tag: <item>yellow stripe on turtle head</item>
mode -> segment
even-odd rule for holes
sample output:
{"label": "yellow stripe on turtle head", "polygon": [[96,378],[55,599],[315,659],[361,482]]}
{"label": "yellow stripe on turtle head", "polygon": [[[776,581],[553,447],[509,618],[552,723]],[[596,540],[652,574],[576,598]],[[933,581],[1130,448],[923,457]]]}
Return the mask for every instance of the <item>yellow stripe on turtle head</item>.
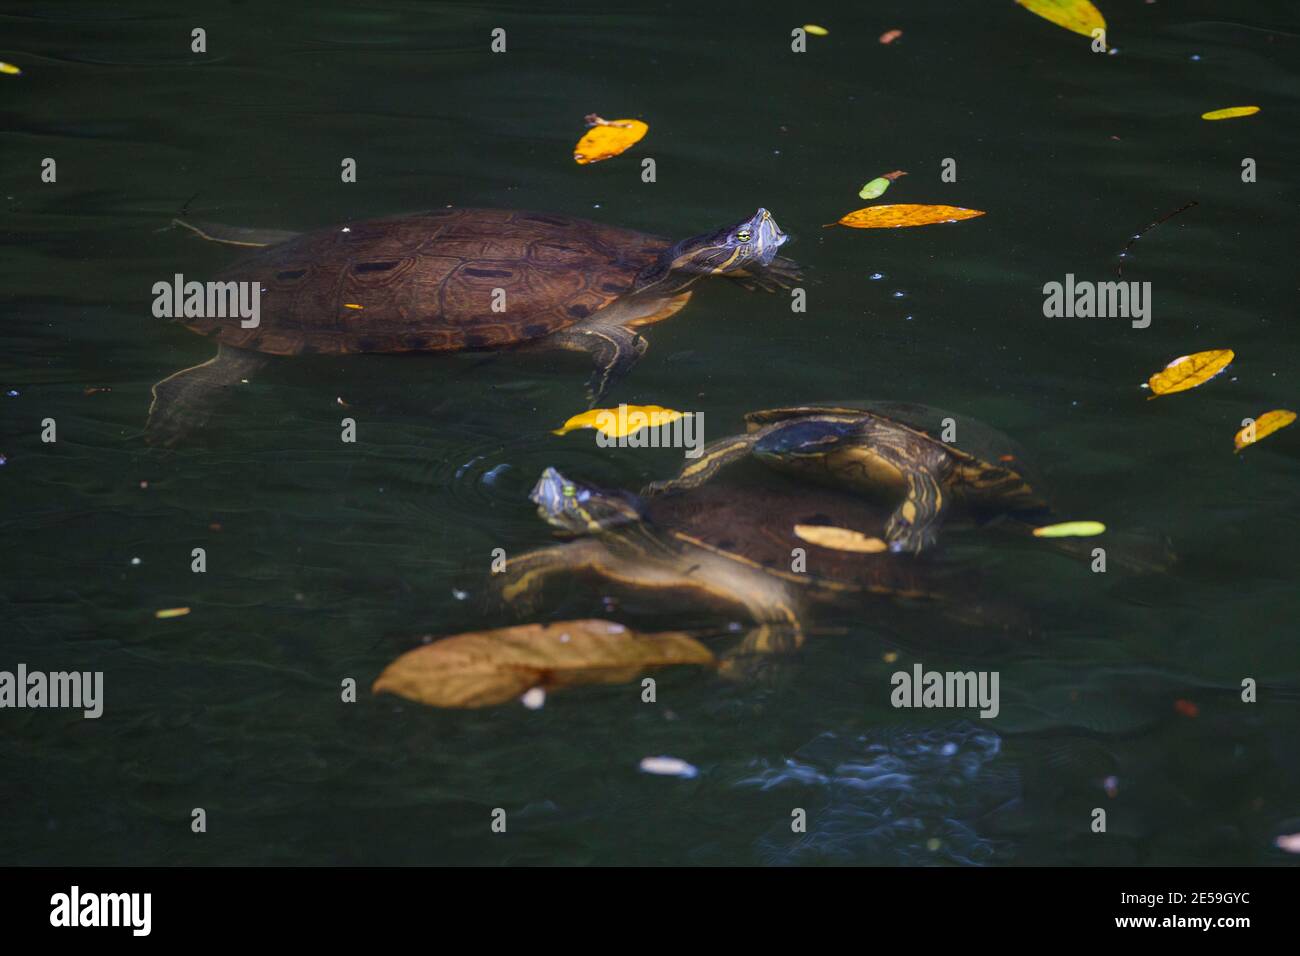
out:
{"label": "yellow stripe on turtle head", "polygon": [[715,267],[711,270],[713,275],[719,274],[723,272],[734,263],[739,256],[741,251],[738,246],[726,261]]}

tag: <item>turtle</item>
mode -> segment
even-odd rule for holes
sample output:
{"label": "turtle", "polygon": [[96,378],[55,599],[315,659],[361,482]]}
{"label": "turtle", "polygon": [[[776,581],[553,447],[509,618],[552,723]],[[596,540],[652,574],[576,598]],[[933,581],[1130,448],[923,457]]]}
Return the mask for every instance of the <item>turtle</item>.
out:
{"label": "turtle", "polygon": [[[1050,519],[1052,511],[1019,446],[1008,437],[978,421],[916,404],[877,402],[860,407],[807,405],[756,411],[745,415],[747,433],[713,442],[673,480],[651,483],[645,493],[656,495],[700,487],[727,464],[751,455],[778,471],[897,502],[885,525],[884,536],[891,550],[916,554],[935,545],[940,524],[955,501],[980,521],[1000,517],[1027,529]],[[949,428],[954,440],[943,438]]]}
{"label": "turtle", "polygon": [[303,234],[174,221],[206,239],[256,250],[221,273],[207,291],[242,288],[225,283],[254,283],[259,293],[257,323],[209,315],[179,319],[188,329],[215,339],[219,348],[213,360],[176,372],[155,385],[146,434],[155,443],[170,444],[204,420],[219,390],[244,380],[274,355],[500,350],[525,345],[589,352],[597,365],[587,394],[592,408],[648,348],[638,329],[673,315],[687,303],[694,283],[707,276],[723,276],[752,291],[790,288],[801,279],[798,265],[776,254],[788,238],[764,207],[742,220],[678,242],[566,215],[480,208],[446,208],[417,214],[358,221]]}
{"label": "turtle", "polygon": [[[588,577],[638,592],[651,593],[676,607],[681,602],[744,613],[753,623],[735,654],[786,652],[803,645],[807,619],[814,606],[881,597],[900,605],[937,607],[959,620],[989,624],[992,620],[975,601],[956,602],[948,595],[951,573],[924,560],[909,560],[882,549],[875,554],[824,547],[807,538],[809,524],[851,529],[869,538],[881,534],[888,511],[867,499],[842,490],[815,486],[757,468],[757,474],[735,475],[680,495],[651,498],[571,480],[548,466],[529,494],[540,516],[569,540],[510,558],[495,580],[495,592],[508,606],[533,611],[548,582],[559,577]],[[962,571],[968,589],[971,574]]]}

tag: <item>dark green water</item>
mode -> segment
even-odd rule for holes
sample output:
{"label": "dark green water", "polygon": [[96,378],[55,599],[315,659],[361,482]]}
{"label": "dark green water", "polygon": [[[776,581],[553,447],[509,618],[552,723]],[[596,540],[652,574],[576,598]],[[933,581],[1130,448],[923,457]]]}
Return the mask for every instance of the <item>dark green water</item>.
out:
{"label": "dark green water", "polygon": [[[0,711],[0,862],[41,863],[1287,863],[1274,837],[1300,831],[1300,654],[1296,643],[1297,430],[1234,456],[1231,437],[1245,417],[1294,406],[1299,26],[1293,4],[1103,0],[1114,56],[1012,4],[895,2],[860,5],[567,5],[337,4],[7,3],[0,56],[25,74],[1,77],[4,200],[0,372],[0,466],[3,591],[0,668],[103,670],[104,717],[37,709]],[[140,437],[153,381],[210,357],[211,343],[150,315],[154,281],[213,275],[232,254],[162,227],[187,204],[194,218],[294,230],[448,205],[547,209],[681,238],[767,206],[795,240],[784,250],[808,268],[808,312],[792,315],[787,299],[708,284],[678,317],[649,331],[650,352],[611,399],[703,412],[709,439],[732,432],[749,409],[854,396],[924,402],[991,422],[1029,447],[1069,515],[1168,534],[1181,559],[1164,575],[1092,574],[1084,564],[985,533],[951,535],[952,558],[987,572],[986,592],[1033,620],[1033,636],[990,643],[943,617],[860,606],[766,680],[745,684],[685,670],[660,672],[657,705],[642,704],[635,684],[553,694],[543,710],[436,711],[366,691],[379,670],[421,638],[513,622],[479,603],[492,548],[516,552],[549,540],[525,494],[544,466],[631,489],[677,471],[680,451],[597,449],[588,432],[557,438],[545,432],[579,410],[586,367],[578,357],[367,356],[278,362],[241,389],[201,439],[164,453]],[[1134,231],[1193,199],[1200,204],[1147,233],[1128,257],[1124,278],[1153,283],[1153,323],[1042,317],[1042,285],[1066,276],[1105,280]],[[919,660],[928,668],[999,671],[1001,715],[891,709],[889,675]],[[875,232],[820,227],[860,205],[858,187],[891,169],[908,170],[884,201],[961,204],[989,214],[958,225]],[[1174,356],[1220,346],[1238,352],[1230,371],[1198,390],[1148,403],[1138,385]],[[585,113],[646,119],[651,134],[625,157],[582,168],[569,159]],[[538,619],[607,615],[599,593],[575,588],[550,603]],[[695,780],[648,777],[636,767],[649,754],[674,754],[700,768]],[[672,621],[675,610],[643,600],[621,608],[626,623]],[[794,55],[789,30],[811,20],[831,30]],[[1203,111],[1258,104],[1259,116],[1210,124]],[[340,398],[360,424],[357,444],[339,442]],[[791,808],[808,810],[808,834],[790,834]],[[492,28],[507,29],[508,53],[487,52]],[[358,159],[358,182],[338,181],[343,156]],[[190,573],[191,548],[207,548],[207,574]],[[207,29],[208,54],[188,50],[194,26]],[[338,701],[346,677],[363,688],[355,705]],[[207,810],[208,833],[190,833],[191,808]],[[488,830],[495,807],[510,814],[506,836]],[[57,184],[39,181],[42,158],[57,159]],[[155,608],[191,606],[185,618],[154,620]],[[1109,813],[1105,835],[1088,829],[1095,806]],[[1259,682],[1257,703],[1240,701],[1242,679]],[[56,419],[58,442],[40,442],[42,419]],[[1258,182],[1240,181],[1245,157],[1258,161]],[[640,181],[645,156],[657,160],[657,182]],[[940,182],[940,162],[952,157],[958,182]]]}

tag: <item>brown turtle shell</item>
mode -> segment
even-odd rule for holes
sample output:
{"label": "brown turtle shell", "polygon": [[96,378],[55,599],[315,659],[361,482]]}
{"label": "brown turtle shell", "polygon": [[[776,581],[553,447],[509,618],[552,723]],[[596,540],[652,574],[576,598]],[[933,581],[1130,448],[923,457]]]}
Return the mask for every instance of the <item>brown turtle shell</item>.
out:
{"label": "brown turtle shell", "polygon": [[[680,542],[701,546],[805,587],[824,597],[863,591],[915,598],[937,598],[938,574],[929,562],[887,552],[857,553],[822,547],[800,538],[794,531],[795,525],[825,525],[858,531],[867,536],[883,538],[889,511],[855,494],[811,485],[760,469],[739,468],[725,477],[678,495],[656,496],[645,501],[645,521]],[[806,570],[792,571],[792,555],[795,548],[804,550]]]}
{"label": "brown turtle shell", "polygon": [[[487,209],[446,209],[399,217],[362,221],[312,232],[253,253],[221,274],[216,281],[260,282],[260,324],[245,330],[237,318],[184,318],[186,326],[228,345],[274,354],[428,351],[437,352],[499,348],[537,339],[587,318],[630,290],[638,273],[670,246],[667,240],[572,217],[531,212]],[[496,289],[504,290],[504,311],[493,311]]]}

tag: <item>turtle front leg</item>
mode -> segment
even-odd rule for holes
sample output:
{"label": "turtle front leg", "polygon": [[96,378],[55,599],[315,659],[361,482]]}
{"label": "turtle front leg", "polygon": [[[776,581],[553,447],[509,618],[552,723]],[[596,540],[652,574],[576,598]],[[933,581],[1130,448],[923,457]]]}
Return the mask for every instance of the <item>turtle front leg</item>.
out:
{"label": "turtle front leg", "polygon": [[267,357],[259,353],[222,344],[214,358],[202,364],[176,372],[152,386],[152,402],[148,414],[145,438],[151,444],[170,446],[175,444],[192,431],[203,426],[214,408],[224,397],[228,389],[267,364]]}
{"label": "turtle front leg", "polygon": [[767,673],[772,663],[771,657],[793,653],[802,646],[805,636],[803,625],[796,607],[786,596],[761,603],[750,603],[748,609],[756,624],[747,632],[740,643],[720,659],[719,675],[732,679],[747,680],[759,679]]}
{"label": "turtle front leg", "polygon": [[589,353],[593,358],[596,367],[588,385],[587,396],[590,407],[595,407],[613,386],[625,376],[648,349],[648,341],[633,329],[615,323],[586,323],[554,333],[543,340],[543,344],[553,347]]}
{"label": "turtle front leg", "polygon": [[937,470],[923,464],[905,463],[902,468],[906,484],[906,497],[890,516],[885,525],[885,535],[891,551],[915,554],[936,545],[938,531],[948,503],[940,475]]}
{"label": "turtle front leg", "polygon": [[502,601],[519,611],[529,613],[537,609],[548,581],[554,577],[595,570],[608,555],[606,550],[590,539],[580,539],[566,544],[534,550],[507,560],[506,567],[493,581],[495,592]]}
{"label": "turtle front leg", "polygon": [[751,273],[747,268],[727,275],[748,291],[757,291],[772,292],[791,289],[803,281],[804,277],[800,266],[789,258],[777,257],[767,266]]}
{"label": "turtle front leg", "polygon": [[688,463],[675,479],[653,482],[643,488],[642,495],[651,495],[680,492],[701,486],[711,478],[723,467],[749,455],[762,432],[729,437],[713,443],[705,447],[700,457]]}

